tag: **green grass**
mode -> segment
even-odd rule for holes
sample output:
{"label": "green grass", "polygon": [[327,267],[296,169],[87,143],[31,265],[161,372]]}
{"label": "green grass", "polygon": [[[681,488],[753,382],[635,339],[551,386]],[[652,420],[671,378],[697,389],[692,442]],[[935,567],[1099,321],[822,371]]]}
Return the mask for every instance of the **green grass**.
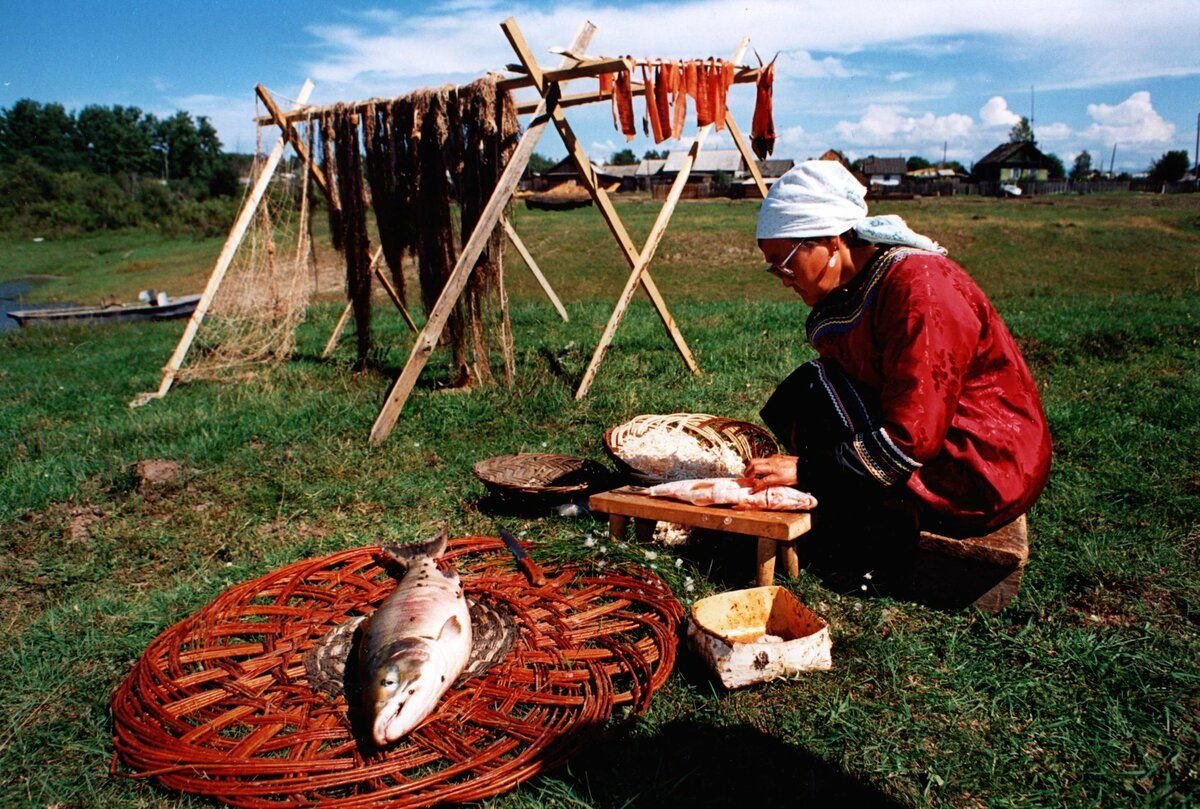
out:
{"label": "green grass", "polygon": [[[644,716],[625,732],[488,804],[497,807],[716,804],[736,801],[973,806],[1183,806],[1200,802],[1200,436],[1200,198],[1119,195],[1034,201],[930,200],[882,205],[947,244],[990,294],[1023,346],[1042,390],[1057,449],[1049,487],[1031,514],[1032,557],[1018,598],[998,617],[934,611],[913,602],[833,590],[808,570],[787,585],[832,623],[834,670],[732,694],[716,690],[688,654]],[[135,393],[153,389],[181,330],[178,322],[0,333],[0,794],[7,805],[204,806],[208,803],[107,774],[112,752],[108,696],[153,637],[230,586],[292,561],[352,546],[420,537],[447,523],[455,534],[496,532],[469,466],[481,457],[518,451],[558,451],[604,460],[601,431],[637,413],[694,410],[752,419],[774,383],[812,353],[803,343],[804,308],[760,272],[750,203],[682,204],[653,271],[705,373],[688,374],[648,304],[639,295],[586,400],[571,397],[625,276],[623,261],[593,209],[556,214],[517,210],[514,223],[572,313],[564,325],[510,253],[518,366],[515,385],[450,395],[434,389],[449,373],[437,353],[386,444],[370,449],[365,440],[389,382],[384,374],[351,372],[351,339],[330,362],[316,359],[340,307],[319,304],[301,329],[297,360],[236,384],[192,383],[135,412],[125,406]],[[210,264],[220,245],[119,234],[0,250],[0,279],[59,268],[68,286],[117,292],[171,282],[134,283],[100,259],[124,244],[179,259],[181,276]],[[663,574],[683,601],[748,581],[750,565],[712,566],[700,548],[684,548]],[[597,519],[503,517],[511,530],[525,530],[547,559],[580,556],[585,534],[605,530]],[[389,374],[399,370],[412,343],[398,317],[380,304],[375,361]],[[180,462],[183,479],[163,490],[139,487],[132,467],[147,457]],[[638,202],[620,207],[637,241],[649,228],[658,206]]]}

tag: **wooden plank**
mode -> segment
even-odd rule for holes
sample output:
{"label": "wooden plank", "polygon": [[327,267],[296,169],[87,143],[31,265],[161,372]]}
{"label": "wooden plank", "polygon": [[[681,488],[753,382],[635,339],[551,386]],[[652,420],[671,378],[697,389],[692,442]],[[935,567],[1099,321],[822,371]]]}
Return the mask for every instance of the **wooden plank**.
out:
{"label": "wooden plank", "polygon": [[[613,339],[637,286],[647,274],[649,265],[663,236],[685,187],[688,178],[706,138],[713,128],[711,123],[699,129],[642,249],[608,322],[575,394],[577,400],[584,398],[588,392],[609,345]],[[745,36],[735,51],[734,62],[742,58],[749,41]]]}
{"label": "wooden plank", "polygon": [[507,235],[521,257],[536,279],[564,322],[569,322],[569,315],[530,253],[509,221],[507,217],[501,217],[501,221]]}
{"label": "wooden plank", "polygon": [[[594,77],[623,70],[632,70],[630,63],[622,58],[611,58],[607,59],[596,59],[580,61],[570,66],[542,72],[542,79],[547,82],[563,82],[575,79]],[[526,87],[537,86],[538,83],[531,74],[514,78],[503,79],[497,82],[498,89],[509,90]]]}
{"label": "wooden plank", "polygon": [[[640,256],[606,192],[599,185],[591,163],[557,103],[560,90],[559,85],[546,82],[514,20],[510,17],[501,26],[522,63],[526,67],[546,101],[548,112],[567,148],[568,155],[572,158],[582,183],[588,190],[623,252],[630,267],[636,270]],[[693,372],[700,371],[660,292],[643,267],[640,280],[682,358]]]}
{"label": "wooden plank", "polygon": [[756,563],[756,574],[755,585],[760,586],[768,586],[773,584],[778,543],[771,539],[759,538],[757,544]]}
{"label": "wooden plank", "polygon": [[[287,139],[281,134],[244,203],[216,261],[200,300],[187,325],[179,343],[164,369],[159,388],[156,392],[139,394],[130,403],[131,409],[141,406],[152,400],[164,397],[170,389],[192,343],[256,212],[269,183],[284,153]],[[303,104],[307,100],[315,85],[307,79],[296,98],[297,105]]]}
{"label": "wooden plank", "polygon": [[[539,112],[523,134],[517,148],[497,183],[490,200],[482,213],[414,346],[406,364],[390,391],[371,431],[369,440],[372,445],[378,445],[389,435],[424,366],[435,348],[452,310],[466,285],[469,275],[490,237],[518,184],[537,142],[549,121]],[[571,47],[572,51],[585,50],[595,32],[595,26],[589,22],[580,28]]]}
{"label": "wooden plank", "polygon": [[324,173],[309,154],[306,145],[296,129],[294,121],[288,120],[280,109],[267,89],[260,83],[255,86],[256,93],[267,108],[270,114],[269,120],[277,125],[300,159],[308,164],[308,168],[318,186],[322,191],[328,201],[332,195]]}
{"label": "wooden plank", "polygon": [[804,512],[743,511],[725,507],[701,506],[639,494],[623,488],[590,496],[589,503],[591,510],[611,515],[671,522],[718,531],[768,538],[774,541],[793,539],[808,532],[811,527],[811,514]]}
{"label": "wooden plank", "polygon": [[736,122],[731,111],[727,110],[726,119],[726,125],[735,144],[747,164],[748,168],[756,183],[764,200],[768,193],[768,187],[757,164],[757,160]]}
{"label": "wooden plank", "polygon": [[382,256],[382,247],[379,247],[371,262],[371,268],[387,294],[401,314],[412,332],[417,335],[419,330],[401,299],[392,282],[383,271],[378,261]]}
{"label": "wooden plank", "polygon": [[333,330],[321,355],[322,359],[327,358],[333,353],[348,322],[352,314],[353,308],[352,304],[348,303]]}

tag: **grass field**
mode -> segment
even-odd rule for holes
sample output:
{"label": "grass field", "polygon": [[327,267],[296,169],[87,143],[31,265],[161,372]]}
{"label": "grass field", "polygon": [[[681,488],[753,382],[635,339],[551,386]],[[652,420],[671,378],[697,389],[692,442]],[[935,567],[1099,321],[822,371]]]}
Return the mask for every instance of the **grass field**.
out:
{"label": "grass field", "polygon": [[[331,362],[317,359],[341,306],[332,298],[312,308],[294,361],[231,384],[193,383],[136,412],[125,406],[135,393],[153,389],[182,328],[174,323],[6,332],[0,339],[0,804],[39,806],[205,806],[207,802],[110,775],[109,695],[153,637],[230,586],[290,562],[348,547],[421,538],[447,523],[454,534],[494,534],[498,524],[469,468],[479,458],[518,451],[558,451],[604,460],[601,431],[640,412],[700,411],[751,419],[776,382],[813,353],[803,342],[804,305],[763,274],[752,236],[756,204],[710,202],[681,205],[652,270],[705,373],[688,374],[647,303],[637,299],[586,401],[571,397],[626,274],[622,259],[594,209],[552,214],[517,210],[513,222],[571,311],[563,324],[510,252],[518,366],[515,384],[454,396],[435,390],[449,372],[437,354],[385,445],[369,449],[366,434],[412,342],[398,316],[379,305],[375,372],[353,374],[350,339]],[[1200,347],[1200,198],[1117,195],[1008,202],[973,199],[913,201],[880,205],[942,242],[990,294],[1022,345],[1042,391],[1057,449],[1050,485],[1030,516],[1032,555],[1019,596],[999,617],[943,612],[858,589],[842,593],[808,570],[786,584],[833,624],[833,671],[730,694],[715,688],[687,655],[647,712],[616,737],[487,805],[499,807],[779,803],[939,806],[1183,806],[1200,804]],[[220,245],[131,232],[60,242],[0,241],[0,281],[31,275],[58,276],[36,291],[48,299],[127,298],[145,286],[196,292]],[[714,559],[710,547],[683,547],[659,569],[682,601],[749,582],[750,560]],[[606,529],[598,519],[551,516],[503,516],[547,560],[591,556],[583,540]],[[148,457],[179,461],[182,480],[161,490],[139,486],[132,467]],[[619,207],[637,241],[648,231],[658,206],[635,201]],[[617,561],[643,558],[629,546],[607,551]]]}

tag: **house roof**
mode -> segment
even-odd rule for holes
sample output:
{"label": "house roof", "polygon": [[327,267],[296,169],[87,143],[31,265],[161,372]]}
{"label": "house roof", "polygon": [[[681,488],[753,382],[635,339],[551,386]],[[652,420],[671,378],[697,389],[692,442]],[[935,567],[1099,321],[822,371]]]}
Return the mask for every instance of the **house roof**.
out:
{"label": "house roof", "polygon": [[791,159],[768,159],[756,161],[760,172],[764,178],[776,178],[780,177],[789,170],[794,167],[795,161]]}
{"label": "house roof", "polygon": [[1032,142],[1010,142],[999,145],[986,155],[975,163],[976,167],[987,164],[1010,165],[1045,165],[1046,157]]}
{"label": "house roof", "polygon": [[597,168],[597,173],[613,177],[632,177],[637,175],[640,167],[640,164],[607,164]]}
{"label": "house roof", "polygon": [[884,158],[872,157],[864,160],[861,171],[867,175],[892,174],[898,174],[902,175],[906,173],[907,167],[906,159],[902,157],[890,158]]}
{"label": "house roof", "polygon": [[666,163],[666,159],[643,159],[637,166],[636,176],[650,176],[658,173],[662,170]]}
{"label": "house roof", "polygon": [[[692,169],[692,173],[712,173],[718,171],[723,171],[731,174],[738,173],[744,170],[744,162],[740,152],[734,148],[730,150],[713,150],[709,151],[701,150]],[[674,150],[669,153],[662,171],[666,173],[679,173],[688,154],[688,150]]]}

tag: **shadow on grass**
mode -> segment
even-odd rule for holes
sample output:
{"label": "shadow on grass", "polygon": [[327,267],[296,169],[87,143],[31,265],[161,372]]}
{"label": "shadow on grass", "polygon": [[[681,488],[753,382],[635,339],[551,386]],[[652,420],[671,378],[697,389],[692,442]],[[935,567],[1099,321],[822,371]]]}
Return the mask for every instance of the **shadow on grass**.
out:
{"label": "shadow on grass", "polygon": [[576,756],[556,775],[598,807],[653,806],[657,807],[752,806],[827,806],[836,803],[857,807],[897,807],[904,806],[874,788],[860,782],[840,768],[746,724],[715,728],[690,721],[676,721],[663,726],[655,735],[644,737],[623,736],[605,741]]}

